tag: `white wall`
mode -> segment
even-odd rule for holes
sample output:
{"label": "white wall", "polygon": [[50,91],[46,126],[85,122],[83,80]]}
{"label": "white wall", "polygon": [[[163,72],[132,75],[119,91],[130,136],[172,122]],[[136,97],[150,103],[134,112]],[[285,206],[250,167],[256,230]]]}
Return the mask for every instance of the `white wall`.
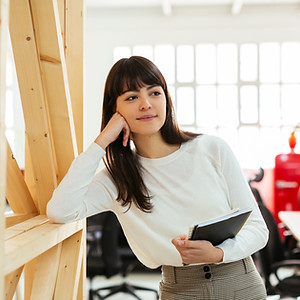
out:
{"label": "white wall", "polygon": [[168,17],[163,15],[161,8],[148,8],[113,10],[87,7],[86,40],[86,88],[85,125],[85,146],[86,148],[99,132],[101,115],[101,102],[106,75],[113,63],[113,55],[112,51],[114,47],[123,45],[128,46],[140,44],[147,44],[152,45],[165,43],[180,44],[196,44],[202,42],[247,42],[300,40],[300,14],[298,5],[275,6],[244,6],[240,14],[236,16],[230,14],[230,6],[215,8],[199,8],[195,7],[183,8],[172,8],[172,15]]}

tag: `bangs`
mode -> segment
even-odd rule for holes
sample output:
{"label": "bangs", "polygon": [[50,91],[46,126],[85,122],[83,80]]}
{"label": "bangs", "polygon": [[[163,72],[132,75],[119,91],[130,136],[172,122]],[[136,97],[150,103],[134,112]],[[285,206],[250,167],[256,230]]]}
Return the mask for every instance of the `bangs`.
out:
{"label": "bangs", "polygon": [[123,63],[119,67],[116,78],[114,86],[116,95],[119,96],[126,90],[138,90],[146,85],[156,85],[161,86],[165,91],[166,85],[164,78],[156,66],[150,61],[145,59],[145,61],[137,60],[133,57],[129,59],[124,59]]}

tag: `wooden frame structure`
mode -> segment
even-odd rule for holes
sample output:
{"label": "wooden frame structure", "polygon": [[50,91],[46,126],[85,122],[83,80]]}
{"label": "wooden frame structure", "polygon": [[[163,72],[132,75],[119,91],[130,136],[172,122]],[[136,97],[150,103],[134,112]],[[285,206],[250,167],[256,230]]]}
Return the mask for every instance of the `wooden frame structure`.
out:
{"label": "wooden frame structure", "polygon": [[[46,218],[46,206],[54,189],[63,177],[77,153],[82,151],[83,145],[83,41],[84,7],[83,0],[0,0],[0,215],[0,299],[12,299],[22,272],[24,272],[24,300],[69,299],[85,299],[85,220],[68,224],[54,224]],[[8,30],[10,35],[22,103],[26,132],[25,177],[22,173],[5,138],[5,95],[6,61],[8,38]],[[6,198],[14,214],[7,216],[4,211]]]}

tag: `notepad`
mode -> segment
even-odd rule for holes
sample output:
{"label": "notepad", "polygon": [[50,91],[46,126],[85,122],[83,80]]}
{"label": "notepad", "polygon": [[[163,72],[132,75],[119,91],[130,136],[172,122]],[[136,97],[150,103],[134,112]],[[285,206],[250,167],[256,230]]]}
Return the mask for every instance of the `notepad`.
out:
{"label": "notepad", "polygon": [[215,246],[221,243],[225,240],[229,238],[234,238],[238,233],[243,226],[253,210],[248,208],[246,209],[236,209],[225,215],[206,221],[200,223],[191,227],[188,236],[190,240],[206,240],[211,242]]}

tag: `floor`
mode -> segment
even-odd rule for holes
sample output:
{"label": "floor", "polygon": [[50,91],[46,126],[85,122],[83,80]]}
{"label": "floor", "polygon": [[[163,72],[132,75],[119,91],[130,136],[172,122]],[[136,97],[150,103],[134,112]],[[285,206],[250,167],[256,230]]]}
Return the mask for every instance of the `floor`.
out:
{"label": "floor", "polygon": [[[159,283],[161,277],[159,273],[155,272],[154,274],[150,273],[140,273],[132,274],[128,277],[127,282],[133,284],[151,288],[158,289]],[[96,277],[93,282],[93,288],[95,288],[118,284],[122,283],[123,279],[119,276],[115,276],[108,280],[104,277]],[[155,293],[142,291],[136,291],[137,295],[143,300],[155,300],[156,298],[154,294]],[[117,294],[112,296],[106,299],[113,300],[129,300],[138,299],[130,295],[122,293]],[[295,300],[295,298],[285,297],[287,298],[281,298],[278,296],[268,296],[267,300],[276,300],[280,299],[289,300]],[[89,281],[87,281],[87,291],[89,288]],[[86,300],[91,300],[93,299],[88,299],[88,295]],[[105,295],[104,291],[101,295]]]}
{"label": "floor", "polygon": [[[151,288],[158,289],[159,284],[161,277],[158,271],[152,272],[154,273],[148,272],[144,273],[138,272],[140,273],[131,273],[128,277],[126,281],[128,283]],[[93,284],[93,288],[97,288],[102,287],[113,285],[120,284],[125,280],[120,276],[114,276],[110,279],[105,279],[107,278],[99,276],[94,279]],[[140,291],[136,291],[137,295],[139,296],[141,300],[155,300],[156,298],[154,293],[150,292]],[[112,296],[106,299],[113,300],[131,300],[138,299],[130,295],[122,293],[117,294]],[[23,276],[22,276],[16,293],[13,298],[13,300],[24,300],[23,291]],[[279,296],[268,296],[267,300],[276,300],[280,299]],[[88,279],[86,283],[87,293],[87,300],[92,300],[88,298],[88,292],[90,284]],[[295,300],[295,298],[286,297],[281,299],[287,300]],[[104,291],[101,295],[105,295]],[[95,298],[94,300],[100,300]]]}
{"label": "floor", "polygon": [[[137,273],[129,275],[125,282],[129,282],[128,283],[144,287],[151,288],[158,290],[159,283],[160,279],[160,274],[156,273]],[[108,280],[104,277],[98,276],[93,281],[93,288],[95,288],[113,285],[117,285],[125,281],[123,279],[121,276],[115,276]],[[155,293],[147,291],[137,291],[136,294],[143,300],[153,300],[157,299]],[[130,295],[122,293],[117,294],[112,296],[106,299],[113,300],[123,300],[138,299]],[[87,285],[87,291],[89,288],[89,282],[87,279],[86,287]],[[101,295],[105,295],[105,292],[102,292]],[[88,295],[86,300],[91,300],[93,299],[88,299]]]}

